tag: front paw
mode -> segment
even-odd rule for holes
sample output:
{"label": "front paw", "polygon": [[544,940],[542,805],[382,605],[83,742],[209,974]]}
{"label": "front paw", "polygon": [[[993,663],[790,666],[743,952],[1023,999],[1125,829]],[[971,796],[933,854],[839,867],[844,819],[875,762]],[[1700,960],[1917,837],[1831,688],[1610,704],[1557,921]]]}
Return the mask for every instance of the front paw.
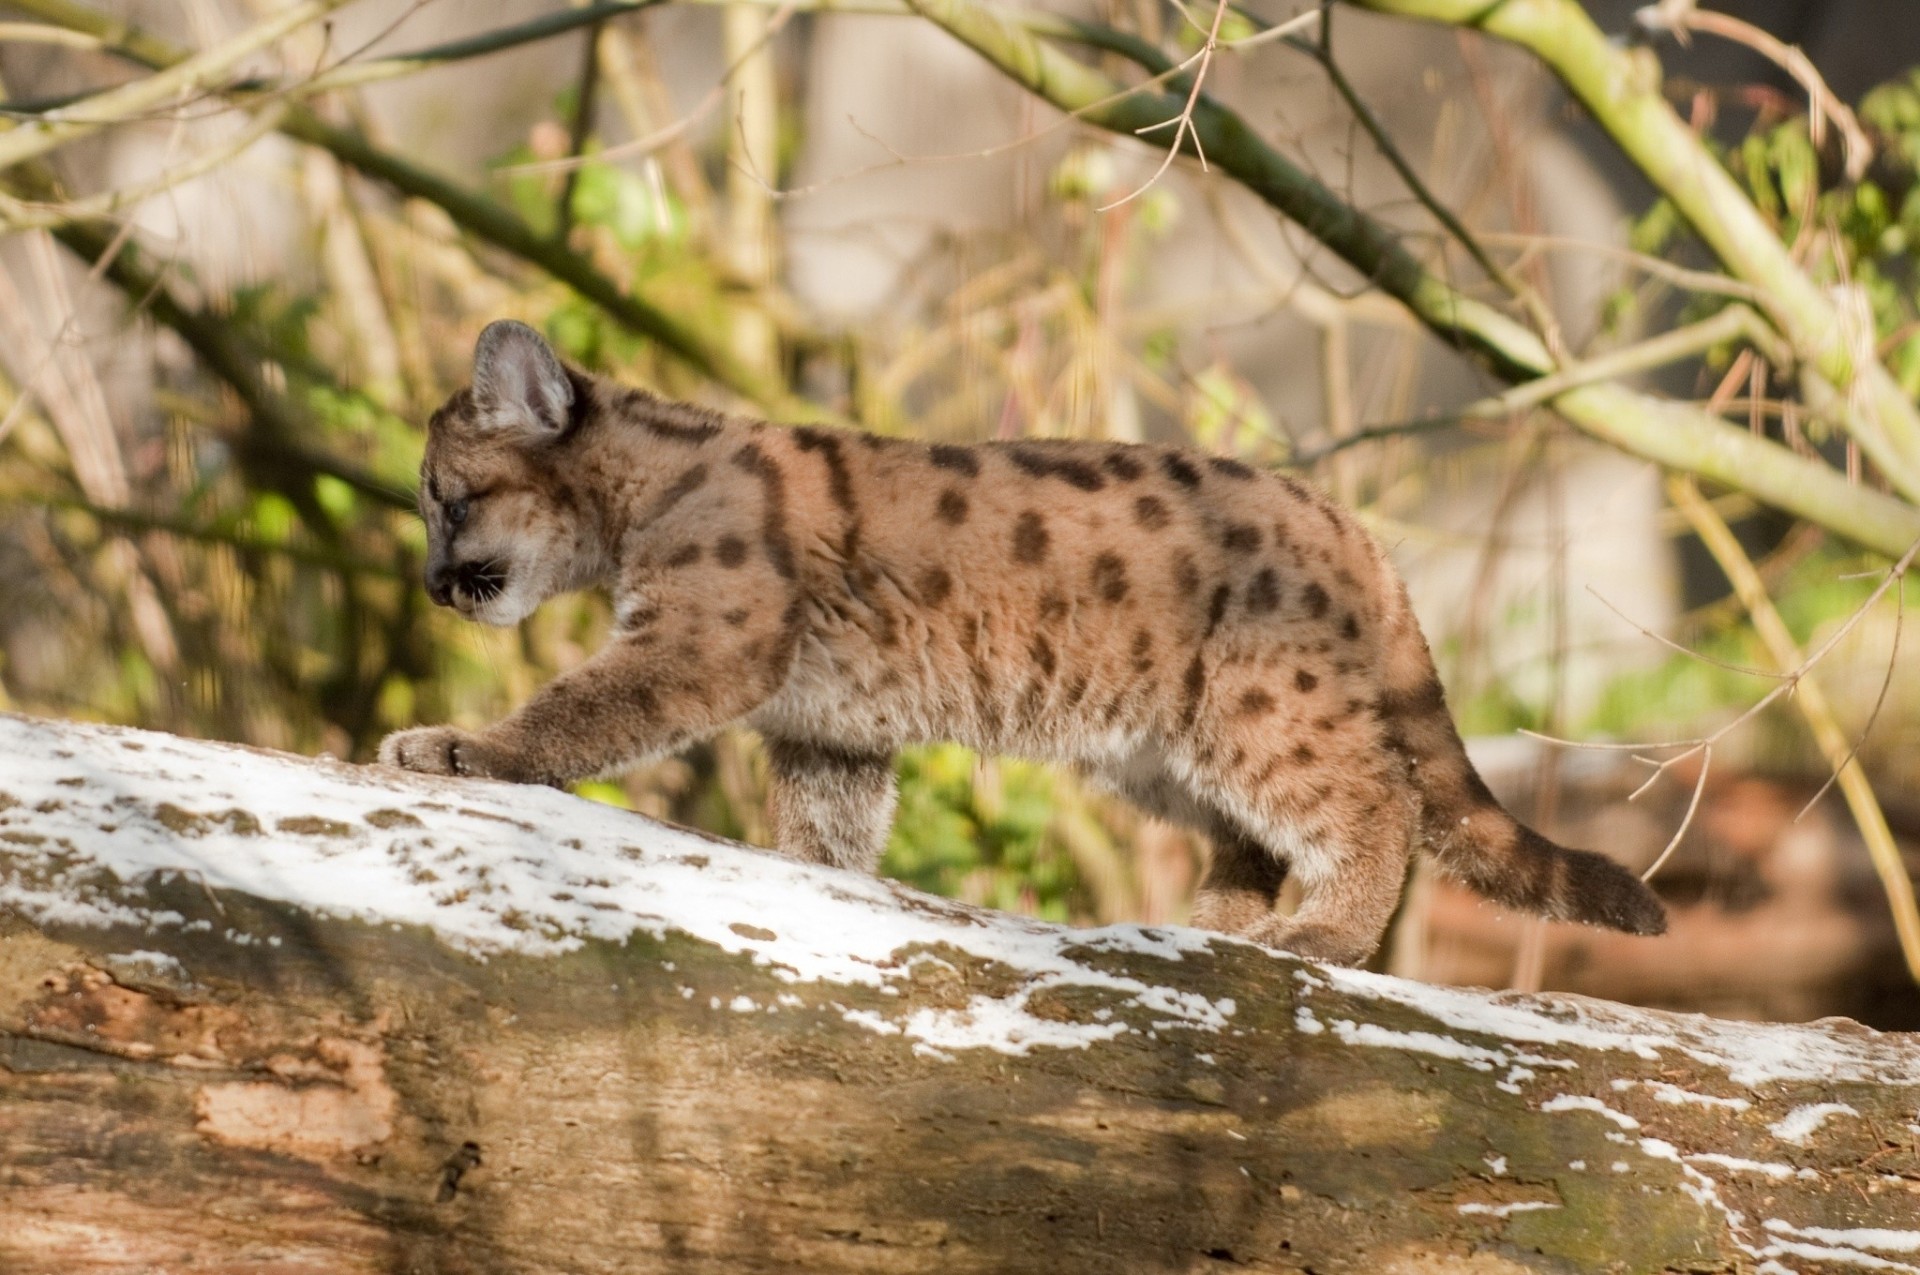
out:
{"label": "front paw", "polygon": [[465,776],[485,775],[489,773],[479,766],[481,751],[476,736],[449,726],[432,726],[395,732],[384,739],[378,753],[378,761],[382,764],[427,774]]}

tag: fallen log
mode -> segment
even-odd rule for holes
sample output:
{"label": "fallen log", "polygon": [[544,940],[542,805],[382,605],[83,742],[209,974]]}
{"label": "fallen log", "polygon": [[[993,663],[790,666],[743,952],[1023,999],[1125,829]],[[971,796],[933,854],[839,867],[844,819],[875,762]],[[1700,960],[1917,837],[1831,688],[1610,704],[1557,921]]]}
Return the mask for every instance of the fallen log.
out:
{"label": "fallen log", "polygon": [[701,836],[549,790],[434,779],[110,728],[0,716],[0,1270],[19,1275],[114,1272],[1089,1271],[1920,1271],[1920,1042],[1838,1021],[1779,1028],[1649,1012],[1574,997],[1489,995],[1324,968],[1184,928],[1071,930],[981,910]]}

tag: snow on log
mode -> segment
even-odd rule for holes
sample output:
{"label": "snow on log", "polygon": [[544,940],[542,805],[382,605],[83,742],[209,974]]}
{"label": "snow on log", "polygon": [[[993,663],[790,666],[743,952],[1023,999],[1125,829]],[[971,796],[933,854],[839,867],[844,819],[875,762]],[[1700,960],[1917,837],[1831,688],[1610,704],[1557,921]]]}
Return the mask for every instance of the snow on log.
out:
{"label": "snow on log", "polygon": [[806,866],[543,789],[427,778],[132,731],[0,715],[0,1269],[16,1275],[110,1271],[1199,1271],[1920,1271],[1920,1042],[1838,1021],[1778,1028],[1648,1012],[1573,997],[1489,995],[1309,965],[1242,943],[1174,927],[1071,930],[937,900],[887,882]]}

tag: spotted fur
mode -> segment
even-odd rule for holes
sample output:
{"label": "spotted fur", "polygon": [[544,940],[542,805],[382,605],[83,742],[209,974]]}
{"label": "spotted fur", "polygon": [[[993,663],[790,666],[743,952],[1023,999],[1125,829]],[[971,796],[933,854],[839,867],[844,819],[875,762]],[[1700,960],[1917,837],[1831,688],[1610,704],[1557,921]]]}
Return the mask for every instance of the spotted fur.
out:
{"label": "spotted fur", "polygon": [[[1061,442],[925,446],[723,417],[566,369],[531,328],[496,323],[480,338],[473,389],[456,394],[430,423],[422,486],[432,596],[485,623],[513,624],[558,591],[604,585],[615,599],[616,632],[594,658],[544,687],[518,712],[476,734],[432,726],[390,736],[380,759],[417,770],[554,784],[625,768],[742,722],[767,739],[778,846],[808,860],[872,870],[886,838],[894,800],[891,757],[905,744],[943,739],[1078,766],[1151,812],[1206,833],[1214,850],[1193,920],[1326,961],[1359,962],[1374,950],[1397,901],[1409,851],[1423,845],[1444,870],[1496,900],[1537,914],[1653,935],[1665,928],[1662,907],[1634,877],[1600,856],[1555,846],[1502,811],[1467,759],[1403,588],[1375,543],[1349,515],[1299,480],[1169,448]],[[1290,870],[1304,885],[1298,912],[1278,916],[1274,897]]]}

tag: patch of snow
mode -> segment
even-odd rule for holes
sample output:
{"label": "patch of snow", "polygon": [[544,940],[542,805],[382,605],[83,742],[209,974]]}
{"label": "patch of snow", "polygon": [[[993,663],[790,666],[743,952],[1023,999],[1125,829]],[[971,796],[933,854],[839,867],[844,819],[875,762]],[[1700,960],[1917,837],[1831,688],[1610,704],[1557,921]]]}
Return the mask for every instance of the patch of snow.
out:
{"label": "patch of snow", "polygon": [[1664,1082],[1650,1080],[1640,1082],[1659,1102],[1670,1105],[1692,1104],[1720,1108],[1736,1112],[1743,1112],[1751,1109],[1752,1103],[1745,1098],[1730,1098],[1699,1093]]}
{"label": "patch of snow", "polygon": [[867,1010],[849,1009],[836,1005],[845,1021],[883,1035],[892,1035],[901,1033],[901,1028],[879,1015]]}
{"label": "patch of snow", "polygon": [[1858,1112],[1847,1104],[1831,1102],[1798,1106],[1786,1116],[1768,1126],[1769,1132],[1784,1141],[1801,1146],[1807,1145],[1809,1138],[1830,1118],[1837,1115],[1858,1116]]}
{"label": "patch of snow", "polygon": [[1597,1099],[1582,1095],[1559,1095],[1542,1104],[1539,1110],[1550,1113],[1572,1110],[1592,1111],[1612,1121],[1622,1129],[1635,1130],[1640,1129],[1640,1122],[1627,1114],[1612,1109]]}
{"label": "patch of snow", "polygon": [[1522,1212],[1562,1208],[1561,1204],[1545,1201],[1527,1201],[1495,1205],[1480,1203],[1463,1203],[1456,1206],[1458,1212],[1465,1214],[1474,1214],[1487,1215],[1504,1218],[1513,1214]]}
{"label": "patch of snow", "polygon": [[1303,1034],[1316,1035],[1325,1031],[1325,1027],[1314,1015],[1310,1009],[1302,1006],[1296,1008],[1294,1017],[1295,1027],[1297,1031]]}
{"label": "patch of snow", "polygon": [[1500,1037],[1504,1040],[1628,1053],[1651,1062],[1671,1051],[1722,1071],[1735,1086],[1748,1087],[1778,1081],[1909,1083],[1920,1055],[1888,1048],[1890,1038],[1863,1030],[1845,1036],[1821,1027],[1744,1023],[1693,1015],[1660,1014],[1575,996],[1495,994],[1425,985],[1365,971],[1329,968],[1321,971],[1334,987],[1345,993],[1406,1006],[1456,1030]]}
{"label": "patch of snow", "polygon": [[[1842,1237],[1907,1236],[1912,1232],[1885,1232],[1874,1230],[1830,1230],[1826,1228],[1797,1228],[1779,1219],[1768,1219],[1763,1225],[1771,1237],[1766,1246],[1755,1251],[1755,1255],[1766,1257],[1785,1255],[1850,1265],[1865,1269],[1898,1272],[1902,1275],[1920,1275],[1920,1267],[1865,1251],[1866,1247],[1878,1247],[1868,1242],[1859,1248],[1851,1245],[1862,1242]],[[1889,1251],[1908,1252],[1915,1250],[1901,1247]]]}
{"label": "patch of snow", "polygon": [[[1217,1032],[1227,1027],[1236,1005],[1155,983],[1149,975],[1100,969],[1089,953],[1178,961],[1218,938],[1182,927],[1111,926],[1082,932],[952,904],[873,877],[810,865],[706,837],[545,788],[480,781],[439,780],[123,729],[0,715],[0,793],[0,823],[45,838],[26,872],[0,875],[0,904],[40,923],[137,929],[210,928],[171,912],[130,906],[122,887],[169,875],[374,924],[424,927],[471,955],[563,953],[589,941],[678,933],[751,958],[783,981],[865,987],[896,995],[912,964],[939,949],[1011,971],[1014,989],[1002,999],[976,996],[966,1008],[860,1018],[874,1031],[882,1020],[936,1052],[980,1048],[1021,1054],[1034,1047],[1076,1048],[1142,1029],[1122,1020],[1068,1023],[1028,1012],[1034,994],[1075,987],[1109,993],[1113,1007],[1151,1015],[1162,1029]],[[257,936],[233,930],[227,940],[245,946]]]}
{"label": "patch of snow", "polygon": [[1459,1061],[1474,1070],[1489,1071],[1509,1063],[1507,1054],[1429,1032],[1393,1030],[1373,1023],[1357,1023],[1349,1019],[1333,1019],[1331,1025],[1336,1036],[1345,1044],[1391,1048],[1434,1055]]}
{"label": "patch of snow", "polygon": [[167,953],[143,949],[117,954],[114,960],[148,970],[156,974],[181,979],[187,974],[185,968],[177,958]]}
{"label": "patch of snow", "polygon": [[1756,1173],[1777,1181],[1792,1179],[1798,1174],[1817,1177],[1812,1171],[1795,1169],[1792,1165],[1770,1162],[1764,1162],[1716,1153],[1695,1153],[1684,1156],[1688,1164],[1707,1163],[1738,1172]]}
{"label": "patch of snow", "polygon": [[1770,1232],[1790,1235],[1826,1243],[1898,1253],[1920,1253],[1920,1231],[1867,1228],[1838,1229],[1818,1227],[1796,1227],[1780,1219],[1769,1219],[1763,1226]]}

